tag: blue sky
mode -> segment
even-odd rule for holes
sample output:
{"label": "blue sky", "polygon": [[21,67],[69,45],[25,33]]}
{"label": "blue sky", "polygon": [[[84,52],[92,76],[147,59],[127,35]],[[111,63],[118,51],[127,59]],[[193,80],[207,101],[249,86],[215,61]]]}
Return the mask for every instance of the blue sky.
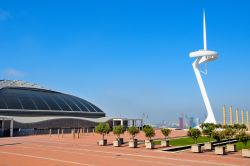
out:
{"label": "blue sky", "polygon": [[207,89],[217,120],[221,120],[221,111],[223,104],[247,110],[250,108],[250,64],[250,2],[246,0],[239,1],[235,0],[189,0],[155,1],[138,0],[116,1],[98,1],[94,0],[88,1],[75,0],[67,1],[51,1],[47,0],[27,1],[11,0],[7,1],[0,1],[0,54],[1,58],[0,73],[1,79],[9,79],[24,80],[40,84],[48,88],[76,95],[92,102],[105,111],[108,116],[141,117],[143,113],[148,114],[150,122],[176,121],[178,116],[182,114],[197,117],[204,118],[205,108],[191,64],[194,60],[188,57],[189,52],[202,48],[202,9],[206,8],[207,20],[208,49],[219,51],[220,56],[218,60],[208,65],[208,74],[204,79]]}

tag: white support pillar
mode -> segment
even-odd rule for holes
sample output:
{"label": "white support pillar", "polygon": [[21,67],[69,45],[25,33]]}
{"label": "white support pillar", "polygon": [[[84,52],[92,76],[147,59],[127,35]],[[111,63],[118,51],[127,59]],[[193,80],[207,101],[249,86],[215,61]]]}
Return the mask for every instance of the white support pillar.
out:
{"label": "white support pillar", "polygon": [[4,118],[2,118],[2,128],[4,131]]}
{"label": "white support pillar", "polygon": [[14,118],[10,119],[10,137],[13,137],[13,119]]}

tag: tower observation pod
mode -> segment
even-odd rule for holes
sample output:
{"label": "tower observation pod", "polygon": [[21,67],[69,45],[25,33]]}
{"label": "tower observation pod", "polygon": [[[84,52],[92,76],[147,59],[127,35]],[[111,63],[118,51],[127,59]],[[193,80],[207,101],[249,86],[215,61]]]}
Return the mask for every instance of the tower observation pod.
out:
{"label": "tower observation pod", "polygon": [[212,108],[202,79],[201,74],[201,73],[205,75],[207,74],[207,69],[205,72],[200,70],[201,63],[206,65],[209,62],[216,60],[218,57],[218,53],[207,49],[206,30],[206,21],[205,10],[203,13],[203,40],[204,48],[201,50],[192,52],[188,55],[192,58],[196,58],[192,65],[196,76],[201,93],[204,101],[207,112],[207,117],[205,121],[205,123],[212,123],[216,124],[216,122]]}

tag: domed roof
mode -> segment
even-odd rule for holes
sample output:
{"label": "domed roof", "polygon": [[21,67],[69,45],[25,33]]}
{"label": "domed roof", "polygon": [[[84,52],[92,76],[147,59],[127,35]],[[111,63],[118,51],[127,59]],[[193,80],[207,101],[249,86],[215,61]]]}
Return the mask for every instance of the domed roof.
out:
{"label": "domed roof", "polygon": [[56,112],[68,112],[68,113],[72,112],[77,113],[75,112],[82,113],[99,113],[104,114],[104,112],[100,109],[91,103],[81,98],[66,94],[46,89],[39,85],[25,82],[21,81],[0,80],[0,114],[7,110],[26,111],[41,112],[39,111]]}

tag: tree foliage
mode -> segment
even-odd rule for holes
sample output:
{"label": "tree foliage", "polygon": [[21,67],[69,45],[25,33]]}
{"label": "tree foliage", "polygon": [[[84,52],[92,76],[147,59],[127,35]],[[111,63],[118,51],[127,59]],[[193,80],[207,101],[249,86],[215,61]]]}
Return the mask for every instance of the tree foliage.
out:
{"label": "tree foliage", "polygon": [[187,134],[187,136],[191,137],[193,139],[195,143],[197,143],[197,139],[201,136],[201,131],[199,129],[195,128],[190,128]]}
{"label": "tree foliage", "polygon": [[212,138],[213,138],[217,141],[219,142],[220,141],[225,138],[224,132],[222,131],[213,131],[212,134]]}
{"label": "tree foliage", "polygon": [[167,138],[171,132],[171,130],[167,128],[162,128],[161,131],[165,138],[166,140]]}
{"label": "tree foliage", "polygon": [[117,139],[119,139],[121,134],[124,134],[125,130],[126,129],[122,126],[121,125],[117,126],[114,126],[113,129],[113,134],[117,136]]}
{"label": "tree foliage", "polygon": [[204,123],[200,125],[200,126],[202,130],[202,132],[205,136],[206,134],[209,139],[209,142],[212,136],[212,133],[216,128],[215,124],[211,123]]}
{"label": "tree foliage", "polygon": [[111,129],[110,128],[109,124],[107,123],[99,123],[95,128],[95,132],[102,135],[102,139],[104,140],[104,136],[109,133]]}
{"label": "tree foliage", "polygon": [[145,134],[145,136],[149,139],[147,140],[151,140],[151,138],[155,136],[155,131],[153,127],[148,125],[146,126],[144,126],[143,130]]}
{"label": "tree foliage", "polygon": [[228,139],[232,138],[235,134],[235,130],[234,130],[230,127],[226,127],[228,128],[224,129],[224,132],[223,130],[225,138]]}
{"label": "tree foliage", "polygon": [[250,137],[247,133],[246,135],[246,132],[243,131],[241,132],[240,133],[236,135],[236,139],[237,139],[241,142],[246,146],[247,146],[247,143],[249,139],[250,141]]}
{"label": "tree foliage", "polygon": [[138,134],[140,132],[138,128],[134,126],[132,126],[128,128],[128,131],[130,135],[131,135],[133,140],[135,139],[136,134]]}

